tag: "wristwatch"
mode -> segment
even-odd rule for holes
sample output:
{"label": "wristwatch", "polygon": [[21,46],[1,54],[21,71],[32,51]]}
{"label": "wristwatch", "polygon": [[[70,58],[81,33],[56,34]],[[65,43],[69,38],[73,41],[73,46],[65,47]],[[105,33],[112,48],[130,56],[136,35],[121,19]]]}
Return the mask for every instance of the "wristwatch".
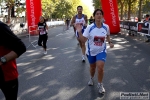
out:
{"label": "wristwatch", "polygon": [[4,57],[0,57],[0,62],[3,64],[7,62],[6,58]]}

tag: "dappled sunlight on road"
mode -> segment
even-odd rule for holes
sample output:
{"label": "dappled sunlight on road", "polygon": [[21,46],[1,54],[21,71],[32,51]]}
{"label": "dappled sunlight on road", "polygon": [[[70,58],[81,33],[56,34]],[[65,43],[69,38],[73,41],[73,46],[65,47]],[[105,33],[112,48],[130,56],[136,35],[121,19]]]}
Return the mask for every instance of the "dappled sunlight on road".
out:
{"label": "dappled sunlight on road", "polygon": [[112,66],[114,65],[110,66],[108,66],[110,67],[106,69],[105,72],[113,71],[116,70],[116,71],[120,69],[120,68],[124,65],[120,64],[117,66]]}
{"label": "dappled sunlight on road", "polygon": [[126,48],[123,46],[118,44],[114,44],[114,48],[111,49],[111,51],[116,50],[120,50]]}
{"label": "dappled sunlight on road", "polygon": [[43,71],[47,71],[55,68],[53,67],[55,66],[50,66],[45,68],[44,67]]}
{"label": "dappled sunlight on road", "polygon": [[119,42],[125,42],[127,41],[123,38],[114,38],[112,39],[118,43]]}
{"label": "dappled sunlight on road", "polygon": [[135,67],[136,66],[145,61],[145,58],[140,58],[142,59],[137,59],[134,63]]}
{"label": "dappled sunlight on road", "polygon": [[29,57],[32,56],[38,55],[42,53],[40,52],[35,52],[33,53],[28,55]]}
{"label": "dappled sunlight on road", "polygon": [[108,100],[117,100],[115,99],[120,100],[120,91],[110,91],[110,93],[108,95]]}
{"label": "dappled sunlight on road", "polygon": [[31,62],[27,62],[25,63],[18,63],[17,66],[26,66],[30,64],[31,64]]}
{"label": "dappled sunlight on road", "polygon": [[47,86],[60,85],[62,84],[58,81],[60,80],[54,79],[56,80],[52,80],[48,82],[47,81]]}
{"label": "dappled sunlight on road", "polygon": [[51,60],[55,58],[56,57],[54,57],[51,55],[47,55],[49,54],[46,55],[41,59],[46,60]]}
{"label": "dappled sunlight on road", "polygon": [[84,90],[85,87],[81,88],[73,88],[65,86],[65,87],[60,88],[58,93],[55,95],[47,99],[44,100],[71,100],[71,98],[75,96],[83,90]]}
{"label": "dappled sunlight on road", "polygon": [[75,52],[75,50],[70,50],[69,48],[65,48],[69,50],[64,50],[64,54],[67,54]]}
{"label": "dappled sunlight on road", "polygon": [[25,95],[32,93],[30,92],[38,91],[36,90],[40,87],[38,86],[34,86],[30,88],[19,94],[21,95],[17,98],[20,100],[21,100],[21,97]]}
{"label": "dappled sunlight on road", "polygon": [[49,90],[49,88],[45,88],[41,87],[40,89],[39,87],[39,90],[34,92],[33,96],[32,94],[33,97],[40,96],[41,96]]}
{"label": "dappled sunlight on road", "polygon": [[35,50],[27,50],[26,53],[30,53],[35,52]]}
{"label": "dappled sunlight on road", "polygon": [[39,77],[38,76],[44,73],[41,71],[37,71],[33,73],[30,75],[31,76],[27,78],[27,80],[31,79],[35,77]]}
{"label": "dappled sunlight on road", "polygon": [[57,48],[49,48],[46,50],[55,50],[59,48]]}
{"label": "dappled sunlight on road", "polygon": [[87,83],[90,77],[89,68],[89,64],[87,58],[85,63],[82,63],[82,57],[81,48],[77,45],[77,41],[75,36],[73,30],[62,31],[62,29],[58,30],[60,28],[49,34],[49,40],[47,46],[48,55],[43,55],[43,48],[39,47],[35,48],[31,47],[17,60],[18,64],[17,64],[19,72],[19,87],[20,85],[19,91],[18,100],[120,100],[120,92],[141,92],[150,91],[150,78],[149,53],[150,49],[139,42],[135,42],[134,40],[127,37],[121,34],[111,36],[112,40],[114,44],[114,48],[110,48],[107,43],[107,58],[104,69],[104,77],[103,81],[106,92],[103,96],[98,93],[97,82],[98,84],[97,75],[97,70],[94,79],[94,86],[88,87]]}
{"label": "dappled sunlight on road", "polygon": [[110,80],[110,84],[123,85],[121,86],[128,84],[128,81],[126,80],[124,80],[119,77],[116,77]]}

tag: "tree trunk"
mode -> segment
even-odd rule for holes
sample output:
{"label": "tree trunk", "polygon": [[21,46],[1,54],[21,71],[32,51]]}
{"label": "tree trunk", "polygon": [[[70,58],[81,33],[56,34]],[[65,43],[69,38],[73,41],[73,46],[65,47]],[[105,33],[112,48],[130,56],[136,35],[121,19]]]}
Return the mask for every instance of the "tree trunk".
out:
{"label": "tree trunk", "polygon": [[10,23],[10,19],[11,15],[10,17],[11,13],[11,6],[9,6],[8,9],[8,14],[7,19],[8,17],[7,22],[9,25]]}
{"label": "tree trunk", "polygon": [[139,0],[139,7],[138,18],[138,22],[142,21],[141,20],[141,14],[142,4],[142,0]]}
{"label": "tree trunk", "polygon": [[129,1],[128,8],[128,20],[130,20],[131,8],[131,3]]}
{"label": "tree trunk", "polygon": [[123,4],[121,4],[121,20],[123,20]]}

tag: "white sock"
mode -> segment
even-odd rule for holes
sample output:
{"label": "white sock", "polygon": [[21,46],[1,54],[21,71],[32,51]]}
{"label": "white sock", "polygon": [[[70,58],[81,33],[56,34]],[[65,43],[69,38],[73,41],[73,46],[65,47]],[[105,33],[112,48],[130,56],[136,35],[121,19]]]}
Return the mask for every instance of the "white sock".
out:
{"label": "white sock", "polygon": [[98,82],[98,85],[101,85],[103,83]]}

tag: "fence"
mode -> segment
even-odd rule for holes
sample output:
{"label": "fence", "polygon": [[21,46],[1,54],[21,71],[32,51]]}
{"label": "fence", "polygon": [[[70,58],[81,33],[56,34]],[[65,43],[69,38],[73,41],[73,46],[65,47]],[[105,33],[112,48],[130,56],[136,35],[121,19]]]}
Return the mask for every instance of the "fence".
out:
{"label": "fence", "polygon": [[65,22],[63,21],[48,21],[47,23],[48,27],[51,27],[61,25],[65,25]]}
{"label": "fence", "polygon": [[[10,21],[11,24],[21,23],[25,23],[26,22],[26,18],[24,17],[20,18],[11,18]],[[7,19],[5,16],[4,18],[0,18],[0,22],[1,21],[5,23],[6,23]]]}
{"label": "fence", "polygon": [[[28,27],[27,23],[25,23],[19,22],[21,23],[17,23],[8,25],[13,32],[14,33],[17,35],[24,36],[28,35]],[[65,23],[64,21],[49,21],[47,22],[46,22],[48,26],[48,27],[52,27],[62,25],[66,24]]]}
{"label": "fence", "polygon": [[39,34],[37,28],[38,30],[38,25],[34,25],[36,26],[29,26],[29,35],[28,33],[29,37],[29,39],[30,45],[26,48],[30,48],[28,47],[33,46],[35,49],[37,47],[38,37]]}
{"label": "fence", "polygon": [[145,42],[146,39],[150,39],[150,24],[149,26],[150,22],[143,23],[141,22],[136,22],[124,21],[120,21],[120,28],[124,30],[122,31],[128,31],[126,32],[130,34],[128,35],[138,36],[138,38],[143,39]]}
{"label": "fence", "polygon": [[27,26],[28,28],[27,23],[16,23],[15,25],[11,24],[12,25],[9,25],[11,30],[17,35],[19,34],[23,34],[28,32],[28,30]]}

